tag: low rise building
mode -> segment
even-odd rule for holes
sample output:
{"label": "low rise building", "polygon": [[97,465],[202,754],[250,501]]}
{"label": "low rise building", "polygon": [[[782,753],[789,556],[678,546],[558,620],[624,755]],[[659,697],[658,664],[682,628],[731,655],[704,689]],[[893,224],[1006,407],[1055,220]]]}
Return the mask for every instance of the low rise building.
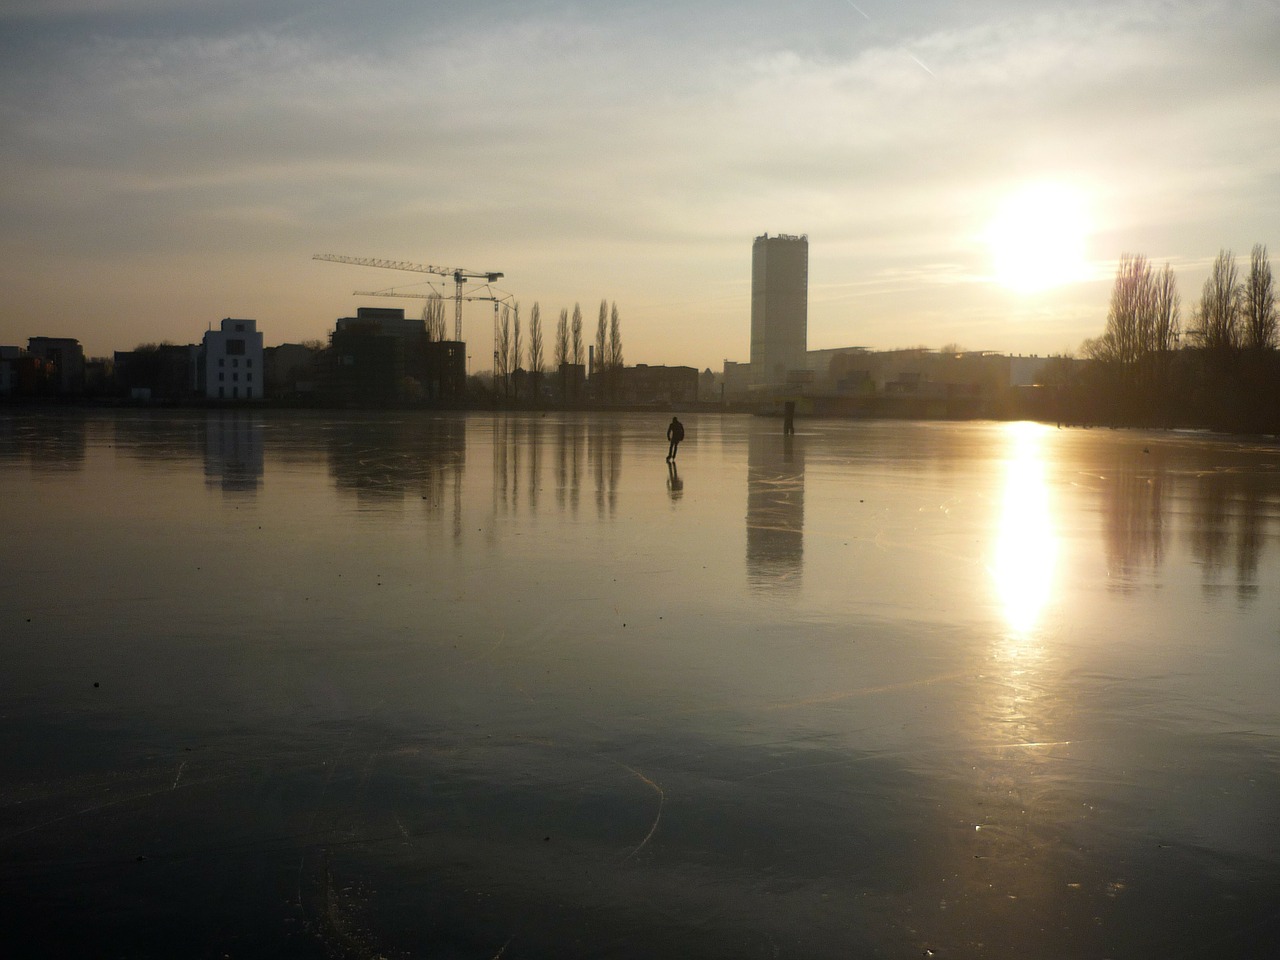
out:
{"label": "low rise building", "polygon": [[78,340],[71,338],[45,337],[33,337],[28,340],[27,354],[52,364],[53,372],[53,388],[59,396],[77,396],[83,394],[85,379],[85,355]]}
{"label": "low rise building", "polygon": [[21,358],[23,351],[17,346],[0,346],[0,397],[14,396],[17,377],[17,361]]}
{"label": "low rise building", "polygon": [[277,399],[307,397],[316,394],[321,373],[319,349],[300,343],[286,343],[264,349],[264,388],[266,396]]}
{"label": "low rise building", "polygon": [[323,364],[323,390],[333,399],[362,403],[385,404],[400,402],[458,402],[465,393],[466,367],[465,343],[430,339],[422,319],[405,319],[403,309],[358,308],[357,316],[337,320]]}
{"label": "low rise building", "polygon": [[[726,399],[747,400],[753,407],[778,408],[787,400],[801,402],[801,409],[824,414],[850,416],[952,417],[1005,416],[1019,412],[1018,395],[1051,377],[1054,370],[1071,362],[1068,358],[1010,356],[989,351],[935,351],[924,347],[876,352],[860,346],[807,351],[808,379],[790,378],[786,386],[745,392],[736,369],[745,366],[725,361]],[[730,385],[739,383],[736,395]]]}
{"label": "low rise building", "polygon": [[340,333],[351,331],[410,340],[414,340],[426,336],[425,320],[418,318],[406,318],[404,310],[397,308],[359,307],[355,317],[340,318],[336,321],[335,331]]}
{"label": "low rise building", "polygon": [[201,393],[209,399],[262,399],[265,381],[263,334],[256,329],[256,320],[226,318],[221,321],[219,330],[206,332],[201,349],[200,378]]}
{"label": "low rise building", "polygon": [[189,401],[202,395],[199,385],[200,373],[200,348],[195,345],[163,344],[139,348],[132,351],[116,351],[113,357],[113,374],[115,394],[134,400],[161,400],[173,402]]}
{"label": "low rise building", "polygon": [[625,367],[613,372],[616,378],[614,401],[623,404],[653,404],[694,403],[698,400],[699,380],[698,370],[694,367],[638,364],[632,367]]}
{"label": "low rise building", "polygon": [[0,347],[0,395],[12,398],[46,398],[57,395],[56,369],[52,361],[32,355],[24,349],[16,346]]}
{"label": "low rise building", "polygon": [[561,401],[571,405],[581,403],[585,397],[586,391],[586,366],[582,364],[566,363],[559,364],[556,374],[556,383]]}

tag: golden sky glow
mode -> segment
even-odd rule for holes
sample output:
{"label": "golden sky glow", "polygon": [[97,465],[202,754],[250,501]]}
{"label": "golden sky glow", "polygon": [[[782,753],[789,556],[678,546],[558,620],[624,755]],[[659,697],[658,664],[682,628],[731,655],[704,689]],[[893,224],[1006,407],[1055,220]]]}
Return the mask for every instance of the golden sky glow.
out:
{"label": "golden sky glow", "polygon": [[[957,345],[1014,353],[1068,350],[1103,331],[1115,259],[1132,251],[1175,266],[1185,303],[1193,301],[1217,250],[1271,243],[1280,210],[1280,20],[1273,5],[1221,0],[942,3],[813,0],[610,4],[585,2],[259,0],[17,0],[0,8],[0,345],[23,344],[30,335],[75,336],[95,355],[150,341],[192,342],[226,315],[256,318],[268,344],[321,338],[362,303],[351,293],[420,278],[310,261],[316,251],[504,272],[502,288],[547,318],[578,302],[591,317],[603,297],[619,305],[626,361],[719,367],[724,359],[748,360],[751,240],[762,232],[810,235],[810,347]],[[1082,225],[1050,194],[1021,193],[1033,184],[1076,185],[1088,210]],[[483,303],[466,307],[463,334],[486,356],[492,323]]]}

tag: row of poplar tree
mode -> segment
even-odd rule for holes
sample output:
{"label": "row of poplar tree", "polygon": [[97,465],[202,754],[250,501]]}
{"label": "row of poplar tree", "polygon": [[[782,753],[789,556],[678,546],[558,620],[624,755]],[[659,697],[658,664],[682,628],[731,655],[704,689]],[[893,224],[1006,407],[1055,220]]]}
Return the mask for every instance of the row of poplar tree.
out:
{"label": "row of poplar tree", "polygon": [[[547,372],[540,305],[535,301],[529,314],[527,349],[523,339],[519,303],[501,305],[494,363],[495,389],[512,399],[518,399],[520,377],[514,375],[524,370],[536,396],[542,379]],[[624,365],[619,311],[616,302],[600,301],[595,340],[593,376],[603,376],[607,379]],[[583,331],[583,315],[580,305],[575,303],[571,314],[567,307],[560,310],[556,327],[551,370],[558,370],[566,364],[582,366],[586,361]]]}
{"label": "row of poplar tree", "polygon": [[1103,335],[1085,342],[1082,351],[1092,361],[1061,384],[1059,418],[1086,422],[1160,426],[1190,426],[1253,432],[1280,432],[1280,330],[1272,270],[1264,244],[1254,245],[1247,274],[1242,273],[1235,257],[1227,249],[1218,253],[1184,332],[1176,278],[1169,263],[1157,270],[1145,256],[1126,254],[1120,258]]}

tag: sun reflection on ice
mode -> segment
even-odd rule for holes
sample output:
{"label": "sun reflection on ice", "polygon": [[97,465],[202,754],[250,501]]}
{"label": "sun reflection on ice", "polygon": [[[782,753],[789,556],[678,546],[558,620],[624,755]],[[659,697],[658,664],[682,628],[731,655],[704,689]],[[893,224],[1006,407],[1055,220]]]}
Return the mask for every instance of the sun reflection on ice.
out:
{"label": "sun reflection on ice", "polygon": [[1051,596],[1058,545],[1052,522],[1042,447],[1045,426],[1021,421],[1007,426],[1010,446],[1000,525],[993,570],[996,587],[1013,640],[1024,640],[1037,625]]}

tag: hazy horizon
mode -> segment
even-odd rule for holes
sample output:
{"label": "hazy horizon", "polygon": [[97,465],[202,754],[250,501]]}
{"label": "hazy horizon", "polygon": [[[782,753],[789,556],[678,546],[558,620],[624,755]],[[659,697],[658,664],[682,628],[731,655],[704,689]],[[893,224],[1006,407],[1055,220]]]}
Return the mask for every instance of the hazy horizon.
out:
{"label": "hazy horizon", "polygon": [[[227,0],[196,4],[159,0],[19,0],[3,5],[3,279],[0,344],[24,344],[29,336],[75,336],[92,356],[153,341],[192,342],[226,316],[255,318],[268,344],[322,338],[360,305],[415,305],[352,297],[353,290],[413,286],[418,275],[311,261],[320,252],[498,271],[525,315],[536,301],[549,329],[560,309],[581,304],[590,338],[601,298],[619,305],[625,362],[720,368],[724,359],[749,360],[751,239],[764,232],[809,235],[809,348],[943,346],[1048,355],[1102,333],[1116,260],[1127,251],[1175,268],[1186,318],[1219,248],[1246,257],[1277,221],[1280,16],[1275,3],[1209,2],[903,4],[818,0],[790,5],[646,2],[617,9],[583,2],[430,4]],[[492,312],[475,303],[465,313],[464,338],[487,356]],[[1034,275],[1036,290],[1017,290],[1012,279]]]}

